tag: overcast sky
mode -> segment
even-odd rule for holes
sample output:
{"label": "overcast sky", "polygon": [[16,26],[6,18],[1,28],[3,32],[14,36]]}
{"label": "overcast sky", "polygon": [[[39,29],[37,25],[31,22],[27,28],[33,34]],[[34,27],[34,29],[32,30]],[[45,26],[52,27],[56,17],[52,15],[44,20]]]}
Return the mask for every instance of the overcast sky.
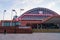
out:
{"label": "overcast sky", "polygon": [[[59,15],[60,13],[60,0],[0,0],[0,20],[2,20],[3,19],[3,11],[6,10],[7,10],[5,14],[4,15],[5,15],[4,19],[12,19],[11,18],[11,13],[13,17],[15,14],[16,13],[12,12],[12,9],[15,9],[17,13],[18,17],[19,16],[24,13],[24,12],[33,8],[42,7],[50,9],[58,13]],[[20,9],[24,9],[24,10],[20,12]]]}

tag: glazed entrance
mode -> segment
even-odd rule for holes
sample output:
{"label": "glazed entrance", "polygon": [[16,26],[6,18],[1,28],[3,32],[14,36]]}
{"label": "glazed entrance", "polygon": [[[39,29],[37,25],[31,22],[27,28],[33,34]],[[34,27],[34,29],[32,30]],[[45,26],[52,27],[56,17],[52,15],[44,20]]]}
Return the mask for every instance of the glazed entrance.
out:
{"label": "glazed entrance", "polygon": [[34,29],[59,29],[60,28],[60,24],[59,24],[47,23],[41,24],[31,23],[33,24],[29,24],[25,26],[31,26],[33,30]]}

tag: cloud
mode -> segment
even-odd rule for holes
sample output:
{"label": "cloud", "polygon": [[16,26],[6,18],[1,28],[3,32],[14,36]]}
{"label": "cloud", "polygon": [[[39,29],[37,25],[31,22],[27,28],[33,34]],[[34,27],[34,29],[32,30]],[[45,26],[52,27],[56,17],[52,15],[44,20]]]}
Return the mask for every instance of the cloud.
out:
{"label": "cloud", "polygon": [[32,0],[34,1],[30,0],[21,0],[23,1],[19,0],[14,0],[13,2],[14,4],[13,5],[14,7],[18,7],[18,5],[21,9],[22,8],[29,6],[34,6],[42,3],[44,0]]}
{"label": "cloud", "polygon": [[[7,9],[6,15],[9,15],[10,17],[6,17],[6,19],[11,19],[11,12],[12,12],[12,9],[15,9],[17,13],[18,16],[20,16],[23,13],[33,8],[36,8],[36,7],[45,7],[53,10],[60,13],[59,11],[60,11],[60,9],[57,9],[57,8],[60,8],[60,6],[59,5],[60,5],[60,0],[57,1],[56,0],[47,1],[47,0],[0,0],[0,9],[2,10],[2,8],[4,9],[4,8]],[[20,9],[24,9],[25,10],[20,12]],[[59,6],[59,7],[57,7],[57,6]],[[2,12],[0,12],[1,14]],[[58,11],[55,10],[58,10]],[[59,3],[59,4],[58,3]],[[7,5],[8,4],[8,5]],[[57,4],[58,4],[58,5]],[[57,5],[57,6],[56,5]],[[14,16],[14,15],[13,16]],[[1,16],[2,17],[2,16]]]}
{"label": "cloud", "polygon": [[34,7],[37,7],[39,3],[40,4],[45,0],[32,0],[34,1],[30,0],[21,0],[23,1],[19,0],[16,0],[12,2],[14,3],[12,7],[11,5],[11,8],[16,8],[14,9],[18,8],[16,9],[22,8],[26,9],[24,10],[30,9]]}
{"label": "cloud", "polygon": [[60,0],[57,1],[55,0],[51,2],[49,2],[46,6],[46,8],[48,8],[54,11],[59,14],[60,14]]}
{"label": "cloud", "polygon": [[49,3],[48,3],[46,7],[49,8],[51,8],[55,6],[56,2],[51,2]]}

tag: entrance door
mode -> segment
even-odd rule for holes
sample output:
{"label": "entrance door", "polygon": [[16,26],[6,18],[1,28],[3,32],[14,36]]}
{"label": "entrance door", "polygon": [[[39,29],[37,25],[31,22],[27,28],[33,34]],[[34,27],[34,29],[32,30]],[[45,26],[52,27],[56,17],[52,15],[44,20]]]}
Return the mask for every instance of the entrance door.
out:
{"label": "entrance door", "polygon": [[49,23],[45,23],[44,25],[43,23],[43,28],[48,29],[57,29],[60,28],[56,25],[58,24]]}
{"label": "entrance door", "polygon": [[41,28],[41,24],[33,24],[30,26],[34,29],[40,29]]}
{"label": "entrance door", "polygon": [[33,24],[31,25],[32,29],[37,29],[37,24]]}

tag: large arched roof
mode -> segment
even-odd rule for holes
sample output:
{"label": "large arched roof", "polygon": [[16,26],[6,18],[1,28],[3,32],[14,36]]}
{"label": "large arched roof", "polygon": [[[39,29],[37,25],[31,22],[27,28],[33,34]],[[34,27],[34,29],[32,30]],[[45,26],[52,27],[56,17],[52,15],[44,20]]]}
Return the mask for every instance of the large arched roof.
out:
{"label": "large arched roof", "polygon": [[19,17],[19,19],[24,20],[43,20],[48,17],[56,15],[59,15],[57,13],[49,9],[45,8],[41,8],[37,7],[39,8],[34,8],[27,11]]}
{"label": "large arched roof", "polygon": [[29,10],[24,13],[27,14],[39,14],[39,11],[42,11],[44,15],[45,14],[51,14],[55,15],[53,14],[58,15],[57,13],[51,10],[46,8],[42,8],[38,7],[39,8],[34,8]]}

